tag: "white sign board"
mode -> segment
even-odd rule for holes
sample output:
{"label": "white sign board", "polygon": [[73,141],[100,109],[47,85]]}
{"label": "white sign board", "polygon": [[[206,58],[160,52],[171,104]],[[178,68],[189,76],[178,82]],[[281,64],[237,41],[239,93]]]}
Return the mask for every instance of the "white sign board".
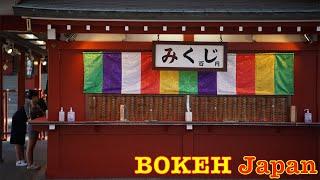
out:
{"label": "white sign board", "polygon": [[226,58],[227,52],[225,43],[214,43],[192,42],[157,42],[155,41],[153,45],[153,55],[154,65],[156,69],[165,69],[169,70],[172,69],[195,70],[207,70],[222,71],[226,71]]}

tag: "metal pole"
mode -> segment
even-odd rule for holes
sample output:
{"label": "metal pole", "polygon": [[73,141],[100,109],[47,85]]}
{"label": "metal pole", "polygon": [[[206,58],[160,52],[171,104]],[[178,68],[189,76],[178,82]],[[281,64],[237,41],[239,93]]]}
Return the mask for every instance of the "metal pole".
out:
{"label": "metal pole", "polygon": [[4,111],[3,109],[4,124],[2,125],[4,125],[3,130],[4,128],[4,141],[7,141],[8,135],[8,98],[9,90],[5,90],[4,92],[3,107]]}

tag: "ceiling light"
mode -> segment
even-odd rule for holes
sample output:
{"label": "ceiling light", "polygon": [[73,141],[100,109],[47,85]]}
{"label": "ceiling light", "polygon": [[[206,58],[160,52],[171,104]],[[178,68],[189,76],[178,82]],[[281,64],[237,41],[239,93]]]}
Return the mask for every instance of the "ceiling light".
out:
{"label": "ceiling light", "polygon": [[46,45],[46,42],[44,41],[38,40],[36,41],[30,41],[34,44],[39,45]]}
{"label": "ceiling light", "polygon": [[11,44],[3,44],[2,47],[7,54],[12,54],[13,52],[13,45]]}
{"label": "ceiling light", "polygon": [[47,65],[47,61],[42,61],[42,65],[45,66]]}
{"label": "ceiling light", "polygon": [[31,39],[29,40],[34,39],[38,39],[38,37],[33,34],[19,34],[17,35],[24,39]]}
{"label": "ceiling light", "polygon": [[33,61],[34,65],[36,66],[40,63],[38,61]]}
{"label": "ceiling light", "polygon": [[7,50],[6,48],[6,52],[9,54],[10,54],[14,51],[13,50],[12,48],[8,48]]}

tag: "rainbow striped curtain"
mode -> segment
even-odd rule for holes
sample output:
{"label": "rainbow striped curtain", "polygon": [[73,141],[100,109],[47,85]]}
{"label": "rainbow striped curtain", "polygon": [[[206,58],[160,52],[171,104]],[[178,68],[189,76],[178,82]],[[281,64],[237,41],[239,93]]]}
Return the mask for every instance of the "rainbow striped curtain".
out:
{"label": "rainbow striped curtain", "polygon": [[245,54],[228,54],[227,58],[227,72],[182,71],[165,71],[153,70],[152,56],[151,52],[83,52],[84,72],[84,93],[101,93],[124,94],[188,94],[211,95],[294,95],[294,53],[267,53]]}

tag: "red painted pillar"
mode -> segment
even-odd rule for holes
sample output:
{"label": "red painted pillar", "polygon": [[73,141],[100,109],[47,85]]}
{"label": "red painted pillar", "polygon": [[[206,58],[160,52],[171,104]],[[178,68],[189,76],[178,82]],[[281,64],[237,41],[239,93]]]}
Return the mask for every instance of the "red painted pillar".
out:
{"label": "red painted pillar", "polygon": [[18,108],[22,106],[24,106],[25,102],[25,68],[25,53],[22,49],[21,51],[20,49],[21,53],[19,61],[19,65],[18,80]]}
{"label": "red painted pillar", "polygon": [[[60,105],[60,66],[59,51],[57,47],[57,44],[55,40],[47,41],[48,59],[48,116],[49,114],[48,121],[58,121],[58,113]],[[47,170],[46,175],[50,178],[59,175],[59,171],[61,164],[59,164],[61,155],[59,157],[60,149],[59,151],[60,133],[60,128],[58,128],[54,131],[48,131],[48,151],[47,161],[49,162],[47,165]]]}
{"label": "red painted pillar", "polygon": [[48,56],[48,120],[51,121],[57,121],[58,119],[58,113],[60,109],[60,64],[59,53],[60,53],[57,47],[57,44],[55,40],[53,40],[47,42]]}
{"label": "red painted pillar", "polygon": [[[193,134],[194,129],[192,130],[186,130],[186,132],[183,136],[183,155],[186,156],[192,156],[194,152],[193,145],[194,147],[194,132]],[[194,40],[194,35],[192,34],[184,34],[183,37],[184,41],[187,42],[193,42]],[[192,99],[191,97],[190,100]],[[194,125],[193,127],[195,127]]]}
{"label": "red painted pillar", "polygon": [[[314,121],[319,122],[320,122],[319,117],[320,119],[320,43],[318,43],[317,54],[317,63],[316,63],[317,65],[316,70],[317,68],[316,73],[316,81],[317,87],[316,85],[317,90],[316,92],[317,102],[316,100],[317,116],[319,118]],[[319,163],[320,159],[320,133],[317,133],[317,140],[318,146],[317,151],[318,151],[317,155],[318,157],[317,159]],[[318,34],[318,38],[319,36],[320,34]]]}
{"label": "red painted pillar", "polygon": [[[317,71],[316,81],[317,87],[316,85],[317,89],[317,94],[316,92],[317,96],[316,106],[317,108],[317,117],[319,118],[314,121],[319,122],[320,120],[319,121],[320,115],[320,43],[318,43],[317,58],[317,69],[316,73]],[[320,34],[318,35],[319,37],[320,35]]]}
{"label": "red painted pillar", "polygon": [[3,55],[2,44],[3,42],[1,38],[0,40],[0,69],[1,67],[0,72],[0,163],[3,162],[2,149],[2,144],[3,128],[3,118],[4,120],[3,113]]}

